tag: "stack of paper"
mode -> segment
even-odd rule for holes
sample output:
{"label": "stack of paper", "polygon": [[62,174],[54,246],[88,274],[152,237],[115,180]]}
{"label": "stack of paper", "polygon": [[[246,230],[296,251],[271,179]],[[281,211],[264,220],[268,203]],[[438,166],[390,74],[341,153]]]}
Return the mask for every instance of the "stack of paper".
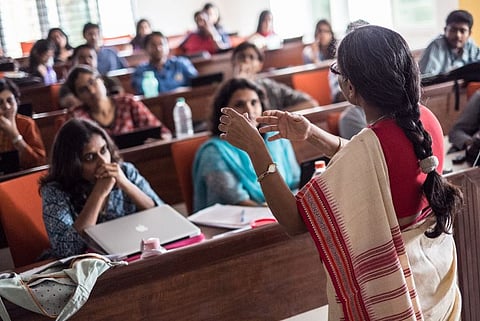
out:
{"label": "stack of paper", "polygon": [[251,222],[259,219],[268,218],[275,218],[268,207],[256,207],[244,206],[226,205],[216,204],[212,206],[199,211],[196,213],[188,217],[189,220],[197,224],[234,229],[249,226]]}

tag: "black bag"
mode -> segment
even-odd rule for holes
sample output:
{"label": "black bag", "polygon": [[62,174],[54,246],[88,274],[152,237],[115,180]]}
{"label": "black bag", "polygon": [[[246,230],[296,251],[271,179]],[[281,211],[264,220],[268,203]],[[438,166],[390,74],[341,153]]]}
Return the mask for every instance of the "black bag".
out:
{"label": "black bag", "polygon": [[472,138],[473,140],[472,144],[466,148],[466,160],[471,166],[475,166],[479,165],[480,161],[479,157],[480,153],[480,132],[478,132],[474,134]]}
{"label": "black bag", "polygon": [[448,81],[454,81],[455,101],[455,110],[459,110],[459,97],[460,99],[459,91],[459,87],[458,80],[460,79],[464,80],[465,86],[468,82],[475,81],[480,81],[480,62],[472,62],[474,63],[467,64],[461,67],[452,70],[447,73],[440,74],[435,76],[426,77],[422,77],[421,82],[423,86],[431,85]]}

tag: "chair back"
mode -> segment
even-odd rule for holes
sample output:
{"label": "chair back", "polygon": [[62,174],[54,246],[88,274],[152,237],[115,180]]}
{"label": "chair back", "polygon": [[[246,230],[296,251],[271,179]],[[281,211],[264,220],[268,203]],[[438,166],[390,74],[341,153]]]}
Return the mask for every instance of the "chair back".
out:
{"label": "chair back", "polygon": [[467,84],[467,100],[471,98],[471,97],[476,91],[480,89],[480,82],[478,82],[472,81]]}
{"label": "chair back", "polygon": [[292,81],[293,87],[297,90],[304,92],[308,94],[317,101],[320,106],[332,104],[332,96],[328,77],[329,69],[327,68],[311,71],[307,71],[300,73],[296,73],[292,75]]}
{"label": "chair back", "polygon": [[38,257],[44,250],[49,248],[50,244],[47,232],[43,221],[41,197],[38,190],[40,177],[48,171],[44,169],[0,183],[0,219],[15,267],[21,267],[35,262]]}
{"label": "chair back", "polygon": [[210,138],[207,134],[204,136],[196,137],[175,142],[171,146],[172,157],[174,162],[180,187],[187,211],[188,215],[192,214],[193,208],[193,182],[192,171],[193,163],[197,149],[206,141]]}

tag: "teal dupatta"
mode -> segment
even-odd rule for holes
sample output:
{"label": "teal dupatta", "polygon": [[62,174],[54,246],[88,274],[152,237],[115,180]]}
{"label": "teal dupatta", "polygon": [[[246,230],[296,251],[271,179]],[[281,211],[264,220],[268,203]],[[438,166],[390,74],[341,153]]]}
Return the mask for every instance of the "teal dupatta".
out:
{"label": "teal dupatta", "polygon": [[[203,166],[208,168],[200,168],[200,160],[206,148],[213,146],[219,155],[226,164],[229,170],[243,186],[250,196],[250,199],[260,204],[265,202],[264,196],[259,183],[257,181],[257,177],[250,159],[247,153],[235,147],[229,143],[217,137],[213,137],[202,145],[197,152],[193,167],[193,181],[195,202],[197,209],[212,205],[207,203],[204,187],[204,183],[200,177],[202,172],[206,170],[216,170],[216,164],[204,164]],[[294,151],[290,141],[282,139],[270,142],[266,139],[274,134],[270,133],[264,136],[264,140],[273,160],[277,163],[277,168],[291,190],[298,188],[300,173],[300,168],[296,159]]]}

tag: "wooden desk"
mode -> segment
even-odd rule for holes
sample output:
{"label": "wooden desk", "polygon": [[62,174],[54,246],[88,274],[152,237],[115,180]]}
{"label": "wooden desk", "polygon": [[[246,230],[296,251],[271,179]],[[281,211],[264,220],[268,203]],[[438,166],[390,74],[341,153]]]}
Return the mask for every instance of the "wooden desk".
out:
{"label": "wooden desk", "polygon": [[45,112],[54,110],[59,103],[54,101],[54,89],[51,87],[56,85],[49,85],[39,84],[35,85],[20,87],[20,91],[21,95],[20,97],[21,103],[31,103],[33,111],[37,113]]}
{"label": "wooden desk", "polygon": [[451,81],[423,87],[421,102],[433,112],[439,120],[443,130],[444,134],[448,134],[457,119],[464,109],[467,102],[466,88],[461,81],[460,83],[459,94],[459,108],[455,110],[455,101],[454,82]]}
{"label": "wooden desk", "polygon": [[[316,250],[309,234],[304,234],[291,238],[286,235],[278,224],[271,225],[208,241],[189,247],[170,252],[151,259],[116,268],[106,272],[98,279],[89,300],[70,320],[199,320],[280,320],[327,304],[325,288],[325,275]],[[13,320],[49,320],[5,302]]]}
{"label": "wooden desk", "polygon": [[480,315],[480,296],[479,292],[480,286],[480,240],[478,232],[480,229],[480,221],[479,217],[480,209],[480,168],[470,168],[449,174],[445,175],[448,180],[461,188],[464,195],[464,206],[461,214],[456,217],[454,227],[454,234],[457,250],[458,259],[459,283],[462,295],[462,321],[476,321]]}
{"label": "wooden desk", "polygon": [[178,97],[184,97],[187,103],[191,107],[192,113],[192,119],[195,124],[210,120],[212,102],[213,96],[217,89],[217,85],[215,84],[193,88],[189,87],[183,87],[167,93],[161,94],[159,96],[150,98],[142,98],[144,103],[169,129],[174,130],[173,112],[173,108]]}

